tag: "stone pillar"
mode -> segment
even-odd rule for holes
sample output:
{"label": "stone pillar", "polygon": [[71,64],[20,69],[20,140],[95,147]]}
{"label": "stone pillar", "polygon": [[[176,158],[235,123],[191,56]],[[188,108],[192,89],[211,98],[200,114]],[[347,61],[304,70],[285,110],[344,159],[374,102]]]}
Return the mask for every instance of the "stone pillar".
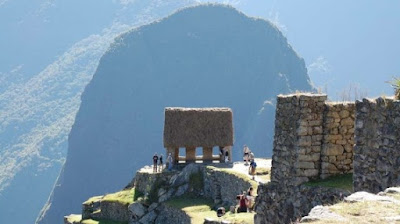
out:
{"label": "stone pillar", "polygon": [[179,148],[176,148],[171,147],[167,148],[167,153],[166,158],[168,158],[169,153],[171,153],[172,161],[173,159],[173,164],[175,164],[179,162]]}
{"label": "stone pillar", "polygon": [[213,158],[213,148],[211,147],[203,147],[203,161],[210,162],[212,162]]}
{"label": "stone pillar", "polygon": [[186,161],[187,163],[194,162],[195,162],[196,158],[196,147],[191,146],[187,146],[189,147],[186,147]]}
{"label": "stone pillar", "polygon": [[325,106],[326,95],[301,93],[302,94],[293,94],[284,96],[278,95],[277,102],[274,143],[271,173],[271,181],[280,183],[286,186],[295,186],[313,179],[318,178],[320,166],[320,156],[322,141],[322,132],[323,114]]}
{"label": "stone pillar", "polygon": [[229,153],[229,162],[232,162],[232,146],[228,146],[227,149]]}

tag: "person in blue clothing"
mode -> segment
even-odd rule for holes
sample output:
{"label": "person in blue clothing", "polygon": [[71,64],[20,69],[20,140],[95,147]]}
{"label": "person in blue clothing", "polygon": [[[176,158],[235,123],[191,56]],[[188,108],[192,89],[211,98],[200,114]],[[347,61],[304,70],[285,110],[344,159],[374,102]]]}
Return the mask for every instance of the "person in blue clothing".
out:
{"label": "person in blue clothing", "polygon": [[250,163],[249,170],[249,174],[253,176],[253,180],[254,180],[254,176],[256,172],[256,169],[257,165],[255,161],[254,160],[253,158]]}

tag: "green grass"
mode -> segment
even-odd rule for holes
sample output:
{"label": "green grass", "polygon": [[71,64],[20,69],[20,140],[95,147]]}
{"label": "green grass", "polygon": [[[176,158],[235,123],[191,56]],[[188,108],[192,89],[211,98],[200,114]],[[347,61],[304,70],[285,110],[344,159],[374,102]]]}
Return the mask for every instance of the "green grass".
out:
{"label": "green grass", "polygon": [[143,194],[135,190],[135,188],[130,188],[132,189],[125,189],[121,191],[109,194],[107,194],[104,196],[97,196],[90,198],[82,204],[89,204],[93,202],[100,201],[100,200],[103,201],[118,202],[122,204],[130,204],[132,203],[140,197],[144,195]]}
{"label": "green grass", "polygon": [[80,223],[85,224],[128,224],[128,222],[121,222],[106,220],[97,220],[87,219],[85,220],[84,220]]}
{"label": "green grass", "polygon": [[82,215],[69,215],[68,218],[67,218],[70,223],[76,222],[80,222],[82,218]]}
{"label": "green grass", "polygon": [[95,196],[90,198],[86,201],[82,204],[92,204],[90,203],[95,202],[100,200],[105,196],[102,195],[100,196]]}
{"label": "green grass", "polygon": [[185,196],[179,198],[175,198],[171,200],[166,202],[166,204],[177,209],[184,211],[191,219],[191,224],[202,224],[205,218],[211,218],[220,221],[225,220],[230,221],[233,223],[247,223],[249,224],[254,223],[254,213],[232,213],[228,212],[223,216],[219,218],[216,213],[216,211],[212,210],[213,205],[213,201],[211,199],[201,198],[197,198]]}
{"label": "green grass", "polygon": [[353,192],[353,178],[352,174],[341,174],[343,175],[338,175],[329,177],[325,179],[316,180],[305,183],[306,186],[316,186],[330,188],[334,188],[346,190],[350,192]]}
{"label": "green grass", "polygon": [[115,202],[119,202],[123,204],[131,204],[134,202],[135,194],[135,189],[133,188],[124,190],[114,193],[105,195],[102,200],[105,201]]}

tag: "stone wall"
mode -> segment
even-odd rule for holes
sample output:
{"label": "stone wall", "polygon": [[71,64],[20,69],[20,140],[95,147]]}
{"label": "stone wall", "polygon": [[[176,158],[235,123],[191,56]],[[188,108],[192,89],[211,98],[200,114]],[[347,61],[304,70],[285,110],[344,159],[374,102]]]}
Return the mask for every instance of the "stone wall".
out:
{"label": "stone wall", "polygon": [[279,95],[277,101],[273,155],[271,180],[285,185],[296,186],[311,179],[324,178],[333,175],[352,172],[352,164],[354,140],[354,130],[355,108],[354,103],[336,103],[326,102],[327,96],[319,94],[303,94]]}
{"label": "stone wall", "polygon": [[279,95],[277,99],[277,103],[275,127],[271,180],[274,182],[280,182],[286,186],[290,185],[295,186],[319,175],[320,159],[322,132],[323,115],[326,95],[300,94],[292,95]]}
{"label": "stone wall", "polygon": [[366,191],[375,193],[383,190],[388,187],[400,185],[400,101],[395,101],[392,99],[379,98],[375,100],[365,99],[356,102],[356,120],[355,139],[356,143],[354,155],[354,171],[353,178],[354,190],[359,191]]}
{"label": "stone wall", "polygon": [[308,214],[313,207],[317,205],[332,204],[342,199],[351,193],[343,190],[329,188],[305,186],[303,185],[292,187],[287,187],[283,186],[279,183],[272,183],[261,185],[258,188],[258,195],[256,200],[255,209],[256,213],[254,223],[257,224],[279,224],[296,223],[302,217]]}
{"label": "stone wall", "polygon": [[219,205],[228,206],[237,205],[236,196],[240,194],[244,191],[250,188],[252,185],[257,183],[249,178],[244,180],[245,177],[241,177],[236,174],[222,171],[211,167],[207,167],[207,168],[203,170],[204,174],[204,196],[210,198],[214,199],[214,204]]}
{"label": "stone wall", "polygon": [[320,177],[325,178],[332,175],[347,173],[353,173],[353,167],[352,163],[353,161],[354,135],[355,113],[355,103],[326,103],[324,112],[323,133],[321,157],[321,164]]}
{"label": "stone wall", "polygon": [[288,223],[293,222],[305,215],[316,205],[332,203],[350,193],[343,190],[306,186],[302,184],[312,179],[323,178],[333,175],[352,172],[352,164],[354,140],[355,103],[338,103],[326,102],[327,96],[320,94],[302,94],[278,95],[277,102],[274,143],[271,174],[271,183],[259,186],[255,207],[256,212],[255,223]]}

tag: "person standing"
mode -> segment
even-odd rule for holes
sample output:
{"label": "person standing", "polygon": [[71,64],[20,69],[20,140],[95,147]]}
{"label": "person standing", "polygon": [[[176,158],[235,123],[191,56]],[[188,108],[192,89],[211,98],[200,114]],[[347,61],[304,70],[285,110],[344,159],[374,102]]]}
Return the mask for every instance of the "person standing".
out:
{"label": "person standing", "polygon": [[162,172],[163,168],[163,158],[162,153],[159,158],[159,164],[158,169],[159,167],[159,172]]}
{"label": "person standing", "polygon": [[157,169],[158,157],[156,152],[153,157],[153,173],[156,173],[157,171]]}
{"label": "person standing", "polygon": [[255,159],[251,160],[251,162],[249,168],[249,174],[253,176],[252,178],[253,180],[255,179],[254,175],[256,174],[256,169],[257,165],[255,161],[253,160]]}
{"label": "person standing", "polygon": [[229,149],[228,148],[224,148],[224,157],[225,163],[228,163],[229,161]]}
{"label": "person standing", "polygon": [[172,164],[173,166],[172,162],[172,158],[171,153],[169,153],[167,159],[167,163],[168,165],[167,166],[169,171],[173,170],[172,169]]}
{"label": "person standing", "polygon": [[248,165],[249,156],[250,152],[250,150],[248,146],[244,145],[243,152],[243,158],[245,162],[245,165]]}

